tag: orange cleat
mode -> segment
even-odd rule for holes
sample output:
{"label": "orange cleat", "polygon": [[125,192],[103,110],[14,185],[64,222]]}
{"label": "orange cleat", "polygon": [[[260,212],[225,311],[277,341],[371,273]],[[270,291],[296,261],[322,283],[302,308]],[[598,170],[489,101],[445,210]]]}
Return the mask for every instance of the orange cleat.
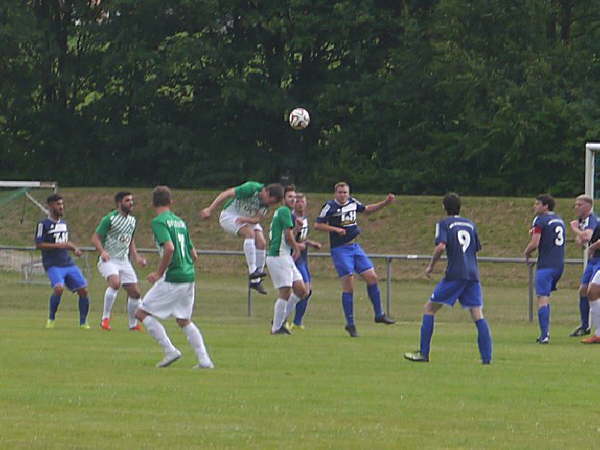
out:
{"label": "orange cleat", "polygon": [[581,343],[588,344],[600,344],[600,336],[598,336],[592,335],[592,336],[585,338],[581,340]]}
{"label": "orange cleat", "polygon": [[136,331],[143,332],[143,329],[141,325],[139,324],[135,325],[137,326],[131,327],[128,329],[131,331]]}
{"label": "orange cleat", "polygon": [[109,331],[113,330],[112,329],[110,325],[110,318],[105,318],[107,319],[102,319],[100,326],[103,330]]}

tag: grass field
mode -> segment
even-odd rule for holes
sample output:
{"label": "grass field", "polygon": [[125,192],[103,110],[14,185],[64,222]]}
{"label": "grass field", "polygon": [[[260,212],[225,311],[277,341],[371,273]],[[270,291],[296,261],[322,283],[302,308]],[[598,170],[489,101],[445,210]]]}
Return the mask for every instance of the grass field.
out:
{"label": "grass field", "polygon": [[268,332],[274,296],[255,298],[255,316],[246,318],[245,287],[239,276],[200,275],[195,316],[217,367],[214,371],[192,371],[195,361],[183,334],[169,321],[166,327],[185,357],[168,369],[154,369],[162,354],[150,335],[127,332],[122,293],[115,306],[114,330],[109,333],[98,330],[104,285],[97,274],[91,278],[91,331],[78,329],[75,296],[64,295],[55,330],[44,330],[49,287],[19,284],[15,274],[0,273],[3,289],[0,310],[0,448],[153,448],[561,448],[596,448],[600,435],[600,422],[593,378],[600,370],[600,348],[585,346],[566,336],[575,323],[577,306],[574,291],[564,290],[555,294],[551,345],[536,346],[537,325],[527,322],[527,299],[525,286],[485,286],[486,312],[494,338],[494,362],[490,367],[479,364],[474,327],[460,308],[442,311],[437,319],[430,364],[412,364],[402,359],[402,353],[417,348],[421,307],[435,282],[415,281],[395,283],[393,314],[400,322],[388,327],[374,324],[363,286],[357,288],[356,313],[360,339],[351,339],[345,335],[336,279],[322,277],[315,280],[315,293],[306,320],[307,330],[290,336],[270,336]]}

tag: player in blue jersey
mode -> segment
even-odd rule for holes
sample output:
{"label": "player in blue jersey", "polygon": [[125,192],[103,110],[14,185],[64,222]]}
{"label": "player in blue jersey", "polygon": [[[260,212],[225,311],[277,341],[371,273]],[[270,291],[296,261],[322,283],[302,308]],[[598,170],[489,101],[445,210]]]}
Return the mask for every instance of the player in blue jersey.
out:
{"label": "player in blue jersey", "polygon": [[447,266],[444,278],[438,283],[430,299],[425,305],[421,328],[420,347],[418,351],[405,353],[404,357],[410,361],[417,362],[428,362],[429,358],[431,338],[433,334],[435,313],[444,305],[453,306],[458,299],[463,308],[468,308],[478,331],[478,345],[481,358],[483,364],[490,364],[492,357],[492,340],[488,324],[482,313],[483,300],[479,277],[479,273],[476,254],[481,248],[475,224],[468,219],[459,216],[461,205],[460,197],[454,193],[449,193],[443,199],[443,205],[448,217],[440,221],[436,226],[435,248],[431,261],[427,267],[425,273],[429,277],[436,263],[441,257],[445,251],[447,255]]}
{"label": "player in blue jersey", "polygon": [[[592,235],[598,223],[598,219],[593,212],[593,199],[585,195],[581,195],[576,198],[574,208],[578,218],[570,222],[570,226],[576,237],[575,242],[585,249],[590,243]],[[592,251],[592,256],[588,259],[581,281],[579,289],[579,299],[580,325],[569,335],[572,337],[578,337],[590,334],[589,318],[590,312],[590,307],[587,295],[588,285],[595,272],[595,266],[600,262],[600,258],[594,257]]]}
{"label": "player in blue jersey", "polygon": [[[590,327],[587,334],[591,333],[591,329],[594,328],[594,333],[590,336],[581,340],[582,343],[587,344],[600,344],[600,266],[598,263],[595,267],[594,274],[589,283],[588,291],[586,292],[586,296],[589,301],[589,313]],[[600,260],[600,223],[595,229],[590,240],[590,245],[588,249],[588,260]]]}
{"label": "player in blue jersey", "polygon": [[89,309],[89,300],[87,288],[87,282],[78,266],[74,262],[68,252],[72,251],[77,257],[82,254],[81,250],[69,240],[67,223],[62,219],[64,212],[64,200],[59,194],[53,194],[46,199],[49,209],[49,217],[38,223],[35,236],[36,248],[41,249],[43,266],[51,283],[53,290],[49,303],[49,317],[45,328],[54,328],[56,315],[65,286],[73,292],[77,292],[79,299],[80,327],[85,330],[90,328],[87,322],[87,317]]}
{"label": "player in blue jersey", "polygon": [[353,312],[354,273],[359,274],[366,282],[368,295],[372,303],[375,315],[375,323],[392,324],[396,322],[383,312],[378,284],[378,279],[372,263],[356,240],[360,233],[360,229],[357,224],[358,213],[370,214],[381,209],[393,202],[396,198],[392,193],[388,194],[385,200],[371,205],[364,205],[350,195],[350,186],[345,182],[338,182],[334,188],[334,199],[326,202],[316,220],[315,229],[329,232],[331,256],[342,285],[342,305],[346,320],[345,328],[351,337],[358,337]]}
{"label": "player in blue jersey", "polygon": [[531,255],[537,248],[538,256],[535,285],[538,302],[538,317],[540,329],[540,335],[536,342],[543,344],[549,344],[550,310],[550,296],[552,291],[556,290],[556,286],[561,277],[564,267],[565,241],[565,225],[562,219],[554,213],[555,201],[549,194],[543,194],[536,197],[533,209],[536,215],[530,230],[531,239],[524,251],[524,255],[528,263]]}
{"label": "player in blue jersey", "polygon": [[293,218],[296,224],[295,230],[296,232],[296,240],[301,251],[299,257],[295,260],[295,264],[302,276],[308,294],[296,304],[293,323],[287,328],[304,330],[303,320],[308,304],[308,302],[312,294],[311,285],[311,275],[308,263],[308,248],[311,247],[318,250],[322,247],[321,243],[314,241],[308,239],[309,226],[306,214],[307,208],[307,202],[305,194],[301,193],[296,193],[296,200],[294,206]]}

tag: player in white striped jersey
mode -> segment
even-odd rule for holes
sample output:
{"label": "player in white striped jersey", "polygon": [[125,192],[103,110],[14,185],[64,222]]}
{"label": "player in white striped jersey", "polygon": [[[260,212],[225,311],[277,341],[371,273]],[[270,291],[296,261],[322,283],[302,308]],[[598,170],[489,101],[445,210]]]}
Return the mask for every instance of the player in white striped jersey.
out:
{"label": "player in white striped jersey", "polygon": [[135,271],[129,261],[130,255],[138,265],[145,266],[146,262],[145,258],[138,254],[134,239],[136,220],[131,214],[134,204],[133,194],[121,191],[115,195],[116,209],[102,218],[91,239],[99,254],[98,269],[103,277],[107,280],[108,286],[105,292],[103,313],[100,327],[107,331],[111,330],[110,322],[112,307],[117,297],[118,291],[122,285],[128,295],[128,308],[129,329],[133,331],[141,331],[141,327],[135,317],[135,312],[139,305],[141,296]]}

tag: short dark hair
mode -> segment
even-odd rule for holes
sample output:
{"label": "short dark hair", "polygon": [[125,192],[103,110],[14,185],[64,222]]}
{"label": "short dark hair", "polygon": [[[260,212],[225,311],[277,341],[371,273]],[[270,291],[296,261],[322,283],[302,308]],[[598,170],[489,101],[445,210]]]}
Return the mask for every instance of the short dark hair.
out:
{"label": "short dark hair", "polygon": [[536,197],[536,200],[540,202],[542,205],[547,206],[549,211],[553,211],[555,206],[555,201],[553,197],[549,194],[541,194]]}
{"label": "short dark hair", "polygon": [[295,192],[296,190],[296,188],[294,184],[288,184],[290,185],[286,185],[284,189],[284,194],[288,192]]}
{"label": "short dark hair", "polygon": [[153,206],[157,207],[162,206],[169,206],[171,203],[171,192],[168,186],[163,185],[159,185],[154,188],[152,195]]}
{"label": "short dark hair", "polygon": [[53,194],[47,197],[47,204],[53,203],[63,199],[63,198],[61,195],[57,194]]}
{"label": "short dark hair", "polygon": [[443,204],[446,211],[448,215],[457,215],[460,213],[461,203],[460,197],[457,193],[451,192],[445,195],[443,199]]}
{"label": "short dark hair", "polygon": [[344,181],[338,181],[334,186],[334,192],[336,192],[339,187],[348,187],[349,190],[350,188],[350,187],[348,183]]}
{"label": "short dark hair", "polygon": [[266,186],[265,187],[267,193],[268,193],[269,197],[272,197],[280,201],[283,199],[284,195],[284,187],[279,183],[273,183]]}
{"label": "short dark hair", "polygon": [[119,203],[124,198],[127,196],[132,195],[131,192],[123,191],[119,191],[121,192],[117,192],[117,193],[114,197],[114,199],[115,203]]}

